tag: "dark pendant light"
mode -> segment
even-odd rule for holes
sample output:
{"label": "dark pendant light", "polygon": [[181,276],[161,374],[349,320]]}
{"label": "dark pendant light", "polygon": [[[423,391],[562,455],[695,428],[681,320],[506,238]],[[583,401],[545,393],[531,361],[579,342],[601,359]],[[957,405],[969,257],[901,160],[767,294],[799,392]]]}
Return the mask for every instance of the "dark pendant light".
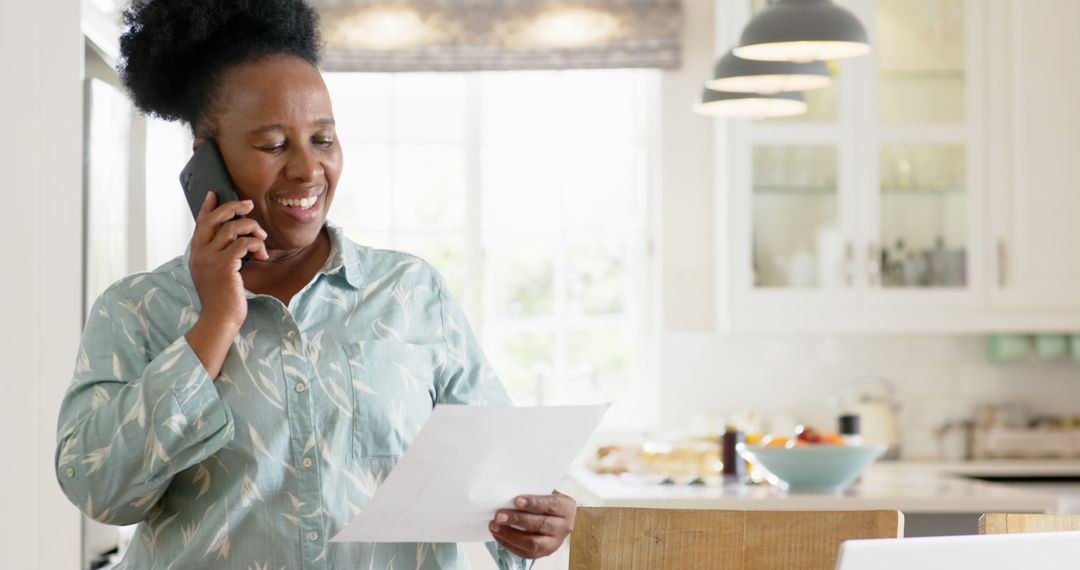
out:
{"label": "dark pendant light", "polygon": [[706,81],[706,87],[717,91],[761,93],[768,94],[782,92],[811,90],[827,87],[832,80],[825,62],[815,61],[807,63],[745,60],[729,52],[717,61],[711,80]]}
{"label": "dark pendant light", "polygon": [[756,93],[738,93],[713,90],[706,88],[701,99],[691,107],[694,113],[709,116],[724,116],[754,118],[780,117],[802,114],[808,109],[801,92],[786,92],[770,94]]}
{"label": "dark pendant light", "polygon": [[779,0],[774,4],[757,14],[744,28],[738,46],[733,51],[740,58],[768,61],[785,61],[802,62],[848,58],[864,55],[871,51],[866,30],[854,14],[829,0]]}

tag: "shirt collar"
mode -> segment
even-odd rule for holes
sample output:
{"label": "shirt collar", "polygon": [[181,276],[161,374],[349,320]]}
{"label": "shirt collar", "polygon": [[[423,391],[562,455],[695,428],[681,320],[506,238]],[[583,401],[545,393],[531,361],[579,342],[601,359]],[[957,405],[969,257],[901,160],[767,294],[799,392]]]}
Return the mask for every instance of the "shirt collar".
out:
{"label": "shirt collar", "polygon": [[320,272],[328,275],[343,274],[344,278],[355,288],[361,288],[363,284],[363,276],[358,253],[354,244],[346,237],[342,228],[327,220],[326,225],[331,245],[331,249],[326,262]]}

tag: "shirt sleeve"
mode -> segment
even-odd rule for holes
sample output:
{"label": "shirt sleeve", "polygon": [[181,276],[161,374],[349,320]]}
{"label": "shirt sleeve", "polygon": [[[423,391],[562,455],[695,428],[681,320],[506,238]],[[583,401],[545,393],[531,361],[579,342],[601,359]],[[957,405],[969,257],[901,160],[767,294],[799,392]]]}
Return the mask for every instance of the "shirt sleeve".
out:
{"label": "shirt sleeve", "polygon": [[99,298],[91,311],[84,329],[73,380],[61,404],[55,461],[57,477],[66,496],[88,516],[106,524],[131,524],[141,521],[156,504],[176,474],[208,458],[232,440],[234,433],[233,417],[202,364],[182,335],[156,356],[148,348],[148,318],[141,306],[120,300],[112,288]]}
{"label": "shirt sleeve", "polygon": [[444,349],[441,365],[441,373],[436,380],[437,403],[484,405],[514,405],[483,352],[462,310],[441,276],[432,268],[435,278],[434,287],[440,301]]}
{"label": "shirt sleeve", "polygon": [[[445,347],[441,373],[436,381],[437,403],[484,405],[512,405],[512,402],[484,354],[463,312],[438,272],[433,269],[435,288],[441,307],[442,328]],[[510,552],[496,542],[486,542],[486,547],[500,570],[525,569],[527,564],[525,559]]]}

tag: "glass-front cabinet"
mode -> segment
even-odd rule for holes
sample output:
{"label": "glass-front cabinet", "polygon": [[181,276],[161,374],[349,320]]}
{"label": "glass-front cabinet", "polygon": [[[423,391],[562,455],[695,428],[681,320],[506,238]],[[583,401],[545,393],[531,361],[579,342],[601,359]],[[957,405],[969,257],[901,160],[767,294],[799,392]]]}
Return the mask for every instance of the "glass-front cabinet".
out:
{"label": "glass-front cabinet", "polygon": [[[834,82],[827,89],[806,93],[810,112],[796,117],[751,121],[733,121],[723,130],[729,137],[732,160],[729,176],[732,215],[729,319],[739,330],[820,330],[917,329],[906,325],[920,308],[976,304],[981,295],[985,192],[982,187],[985,47],[986,33],[982,23],[984,2],[972,0],[850,0],[837,2],[854,12],[867,28],[874,49],[869,56],[828,63]],[[748,0],[742,22],[767,2]],[[881,319],[884,326],[867,325],[867,318]]]}
{"label": "glass-front cabinet", "polygon": [[876,50],[873,87],[877,96],[873,123],[877,130],[873,146],[865,149],[877,155],[866,159],[868,165],[876,165],[876,228],[871,227],[873,239],[868,246],[876,261],[870,264],[870,285],[890,289],[966,289],[969,284],[969,249],[973,241],[972,208],[979,203],[969,176],[978,170],[970,167],[979,163],[979,65],[981,57],[977,4],[975,0],[877,0],[864,12],[872,25]]}

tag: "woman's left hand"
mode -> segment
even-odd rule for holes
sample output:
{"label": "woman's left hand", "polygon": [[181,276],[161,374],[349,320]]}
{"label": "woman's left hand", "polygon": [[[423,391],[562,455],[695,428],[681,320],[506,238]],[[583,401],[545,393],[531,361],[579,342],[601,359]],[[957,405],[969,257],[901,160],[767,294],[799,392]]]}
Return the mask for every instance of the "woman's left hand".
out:
{"label": "woman's left hand", "polygon": [[514,504],[517,509],[504,509],[497,511],[495,519],[489,523],[489,529],[497,542],[511,552],[524,558],[534,559],[550,555],[558,549],[573,530],[577,504],[571,497],[555,491],[550,495],[525,495],[515,498]]}

